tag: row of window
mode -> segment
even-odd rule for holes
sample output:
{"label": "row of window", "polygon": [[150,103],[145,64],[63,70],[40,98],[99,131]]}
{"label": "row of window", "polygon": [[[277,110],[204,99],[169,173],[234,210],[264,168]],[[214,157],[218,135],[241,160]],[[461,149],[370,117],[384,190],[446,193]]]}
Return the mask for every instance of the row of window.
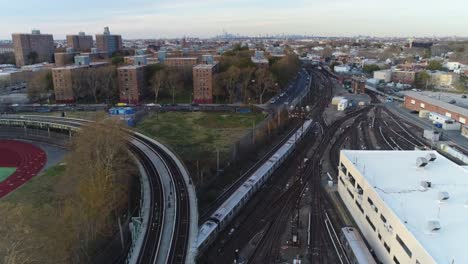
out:
{"label": "row of window", "polygon": [[[408,247],[398,235],[396,235],[396,239],[406,253],[411,259],[412,253]],[[367,201],[371,208],[372,208],[377,214],[379,210],[370,197],[367,197]],[[365,218],[368,223],[374,232],[376,231],[376,227],[367,214]],[[349,173],[348,177],[349,181],[353,184],[353,188],[356,183],[355,179]],[[355,203],[359,210],[364,214],[364,211],[360,203],[356,199]],[[383,214],[380,214],[380,218],[384,225],[387,223],[387,220]],[[363,193],[361,186],[358,183],[356,189],[361,196]],[[391,250],[387,243],[384,241],[384,247],[389,254]],[[350,197],[354,199],[354,193],[348,188],[346,188],[348,193]],[[342,172],[346,174],[346,168],[341,163],[341,168]],[[394,255],[393,261],[398,264],[400,263]],[[346,184],[341,177],[338,177],[344,186]],[[379,240],[382,240],[382,236],[378,233]]]}

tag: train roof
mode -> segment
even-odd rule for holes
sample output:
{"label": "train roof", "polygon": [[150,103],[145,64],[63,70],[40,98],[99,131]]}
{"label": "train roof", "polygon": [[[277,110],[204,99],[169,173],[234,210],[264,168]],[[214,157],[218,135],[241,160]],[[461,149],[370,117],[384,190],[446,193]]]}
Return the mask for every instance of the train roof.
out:
{"label": "train roof", "polygon": [[348,243],[350,248],[351,248],[358,263],[375,264],[376,264],[376,262],[372,255],[370,253],[362,238],[359,233],[355,228],[351,227],[345,227],[343,228],[342,229],[342,233],[346,239]]}
{"label": "train roof", "polygon": [[217,225],[218,224],[211,220],[207,220],[200,228],[198,234],[197,247],[200,247],[201,245],[213,231],[216,229]]}
{"label": "train roof", "polygon": [[239,204],[242,199],[248,192],[252,187],[252,185],[248,183],[245,183],[237,189],[214,213],[212,216],[212,218],[222,221],[226,216],[230,212],[231,212],[236,205]]}

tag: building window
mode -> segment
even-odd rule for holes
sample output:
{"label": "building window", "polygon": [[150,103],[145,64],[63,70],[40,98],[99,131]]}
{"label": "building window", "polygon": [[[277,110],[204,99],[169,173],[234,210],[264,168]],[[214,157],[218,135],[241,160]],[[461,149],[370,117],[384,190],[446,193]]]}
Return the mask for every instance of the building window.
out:
{"label": "building window", "polygon": [[351,174],[348,175],[349,179],[349,180],[353,187],[355,186],[355,182],[356,182],[354,178]]}
{"label": "building window", "polygon": [[410,258],[411,258],[412,254],[412,253],[406,245],[398,235],[396,235],[396,239],[399,243]]}
{"label": "building window", "polygon": [[339,178],[342,184],[345,185],[345,184],[341,176]]}
{"label": "building window", "polygon": [[354,195],[347,187],[347,190],[350,196],[354,199]]}
{"label": "building window", "polygon": [[415,105],[416,101],[415,103],[415,100],[411,100],[411,104]]}
{"label": "building window", "polygon": [[387,221],[385,217],[381,214],[380,216],[380,220],[381,219],[383,223],[386,223]]}
{"label": "building window", "polygon": [[385,243],[387,242],[384,242],[384,246],[387,252],[390,253],[390,247]]}
{"label": "building window", "polygon": [[446,114],[445,115],[450,118],[452,117],[452,114],[450,112],[446,112]]}
{"label": "building window", "polygon": [[382,238],[381,234],[379,232],[378,235],[379,240],[383,239]]}
{"label": "building window", "polygon": [[425,104],[424,103],[420,103],[420,107],[424,109],[425,108]]}
{"label": "building window", "polygon": [[340,163],[340,168],[341,172],[343,172],[346,176],[347,170],[343,163]]}
{"label": "building window", "polygon": [[364,213],[364,211],[361,205],[356,201],[357,202],[355,202],[357,206],[361,212],[362,213]]}
{"label": "building window", "polygon": [[400,264],[400,263],[394,255],[393,259],[394,263],[399,264]]}
{"label": "building window", "polygon": [[460,117],[459,120],[460,123],[465,124],[466,124],[466,119],[462,117]]}
{"label": "building window", "polygon": [[376,231],[376,229],[374,225],[368,216],[366,214],[366,219],[369,224],[374,231]]}

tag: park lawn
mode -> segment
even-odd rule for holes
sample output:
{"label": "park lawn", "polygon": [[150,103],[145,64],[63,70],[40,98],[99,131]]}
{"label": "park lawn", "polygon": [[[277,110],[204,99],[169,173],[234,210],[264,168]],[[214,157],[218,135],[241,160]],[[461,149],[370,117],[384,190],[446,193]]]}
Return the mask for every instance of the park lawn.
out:
{"label": "park lawn", "polygon": [[1,200],[6,202],[23,203],[30,203],[38,205],[46,203],[51,201],[56,198],[58,198],[54,196],[58,195],[57,190],[54,189],[59,181],[60,177],[62,177],[65,171],[65,164],[58,164],[47,169],[41,173],[34,177],[7,196]]}
{"label": "park lawn", "polygon": [[7,196],[0,200],[0,215],[2,215],[0,230],[0,236],[5,239],[0,240],[0,262],[4,261],[2,255],[7,253],[2,250],[6,249],[14,243],[18,243],[22,249],[18,257],[20,260],[33,258],[36,263],[62,263],[69,253],[63,245],[67,236],[63,236],[69,231],[62,228],[62,225],[57,225],[57,217],[59,213],[59,206],[63,200],[57,187],[57,183],[60,178],[64,176],[65,170],[65,165],[56,165],[46,170],[29,181]]}
{"label": "park lawn", "polygon": [[226,155],[233,143],[241,138],[255,125],[262,121],[266,117],[260,113],[239,114],[237,113],[214,113],[192,112],[168,112],[164,113],[152,114],[137,125],[137,130],[168,145],[183,159],[187,161],[200,159],[202,157],[207,158],[207,155],[214,158],[216,157],[216,151],[219,150],[221,155]]}

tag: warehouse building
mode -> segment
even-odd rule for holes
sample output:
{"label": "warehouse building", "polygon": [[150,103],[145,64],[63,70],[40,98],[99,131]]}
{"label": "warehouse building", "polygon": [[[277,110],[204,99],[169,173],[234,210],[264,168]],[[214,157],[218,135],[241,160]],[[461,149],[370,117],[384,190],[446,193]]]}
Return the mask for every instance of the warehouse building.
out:
{"label": "warehouse building", "polygon": [[433,98],[422,94],[417,92],[405,92],[405,99],[404,106],[408,109],[414,111],[420,111],[425,110],[449,117],[462,124],[467,124],[468,116],[468,109]]}
{"label": "warehouse building", "polygon": [[[339,194],[369,244],[373,249],[380,261],[384,263],[414,263],[418,264],[441,263],[468,263],[468,254],[466,254],[466,245],[468,241],[468,226],[465,221],[468,217],[468,195],[466,191],[468,184],[468,170],[464,167],[458,165],[434,151],[365,151],[343,150],[340,155],[340,159],[338,188]],[[387,164],[391,164],[390,170]]]}

